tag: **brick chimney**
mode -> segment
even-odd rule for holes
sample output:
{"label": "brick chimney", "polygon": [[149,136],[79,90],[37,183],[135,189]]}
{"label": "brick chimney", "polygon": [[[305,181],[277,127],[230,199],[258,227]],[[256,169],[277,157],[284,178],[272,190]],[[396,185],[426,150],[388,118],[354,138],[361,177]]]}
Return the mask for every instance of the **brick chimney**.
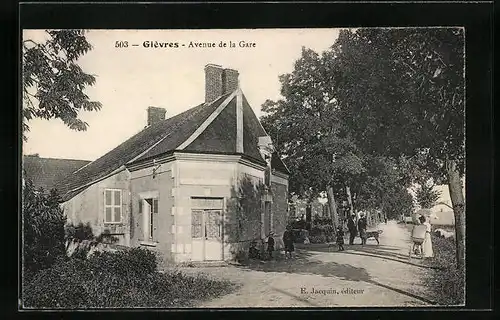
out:
{"label": "brick chimney", "polygon": [[223,94],[230,93],[234,91],[238,88],[238,78],[239,74],[237,70],[231,69],[224,69],[223,78]]}
{"label": "brick chimney", "polygon": [[238,78],[239,74],[238,71],[231,69],[224,69],[221,65],[209,64],[205,66],[205,102],[208,103],[212,102],[221,96],[228,93],[232,92],[238,88]]}
{"label": "brick chimney", "polygon": [[163,120],[165,120],[166,109],[157,107],[155,107],[150,106],[147,110],[147,126],[150,126]]}

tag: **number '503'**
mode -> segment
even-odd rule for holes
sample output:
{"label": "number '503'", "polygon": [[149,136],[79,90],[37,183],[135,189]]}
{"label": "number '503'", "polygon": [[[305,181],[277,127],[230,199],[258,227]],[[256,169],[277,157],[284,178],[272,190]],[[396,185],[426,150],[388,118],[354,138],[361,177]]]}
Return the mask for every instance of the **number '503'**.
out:
{"label": "number '503'", "polygon": [[115,44],[115,48],[127,48],[128,46],[128,41],[116,41]]}

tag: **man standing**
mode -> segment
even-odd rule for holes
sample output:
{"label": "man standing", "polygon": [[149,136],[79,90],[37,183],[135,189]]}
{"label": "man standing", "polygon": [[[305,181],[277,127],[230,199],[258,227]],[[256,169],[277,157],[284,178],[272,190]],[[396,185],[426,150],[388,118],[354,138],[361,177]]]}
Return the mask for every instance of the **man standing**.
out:
{"label": "man standing", "polygon": [[353,245],[354,241],[354,237],[355,238],[357,233],[356,228],[355,222],[354,221],[355,215],[351,215],[348,220],[347,225],[349,232],[349,244],[352,245]]}
{"label": "man standing", "polygon": [[[288,225],[287,224],[286,229],[283,235],[283,239],[285,250],[285,259],[289,256],[289,258],[292,258],[293,257],[292,253],[294,252],[294,237],[292,233],[292,229],[290,225]],[[289,254],[288,256],[287,253]]]}
{"label": "man standing", "polygon": [[362,245],[366,244],[366,230],[367,226],[366,219],[363,212],[362,214],[361,212],[358,222],[358,230],[360,234],[361,242],[362,240]]}

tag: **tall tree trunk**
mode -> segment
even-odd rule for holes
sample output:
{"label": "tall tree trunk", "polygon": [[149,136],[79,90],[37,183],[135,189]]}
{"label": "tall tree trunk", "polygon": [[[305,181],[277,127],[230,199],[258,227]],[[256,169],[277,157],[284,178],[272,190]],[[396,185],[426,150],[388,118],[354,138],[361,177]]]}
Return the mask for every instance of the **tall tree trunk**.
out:
{"label": "tall tree trunk", "polygon": [[465,265],[465,206],[461,180],[456,161],[452,160],[446,160],[446,167],[448,182],[449,192],[452,204],[455,220],[456,246],[456,260],[458,269],[463,269]]}
{"label": "tall tree trunk", "polygon": [[337,207],[334,195],[333,188],[330,186],[328,186],[327,189],[327,195],[330,211],[333,226],[336,230],[338,223],[338,218]]}
{"label": "tall tree trunk", "polygon": [[349,216],[353,214],[354,213],[353,202],[353,201],[350,188],[348,185],[345,186],[347,198],[349,206]]}

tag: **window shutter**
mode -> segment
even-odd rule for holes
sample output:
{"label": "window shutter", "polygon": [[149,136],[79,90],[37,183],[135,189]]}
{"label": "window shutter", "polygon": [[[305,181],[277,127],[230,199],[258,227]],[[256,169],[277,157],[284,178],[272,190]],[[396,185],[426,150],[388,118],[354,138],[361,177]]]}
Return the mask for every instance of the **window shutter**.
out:
{"label": "window shutter", "polygon": [[112,194],[110,190],[104,190],[103,194],[104,202],[104,219],[103,217],[104,223],[107,223],[112,222],[113,216],[112,207],[110,207],[112,199]]}
{"label": "window shutter", "polygon": [[113,222],[121,222],[122,218],[122,194],[121,190],[115,190],[114,193],[113,206],[114,204],[114,213]]}
{"label": "window shutter", "polygon": [[158,227],[158,199],[153,199],[152,203],[153,219],[153,241],[157,241]]}

